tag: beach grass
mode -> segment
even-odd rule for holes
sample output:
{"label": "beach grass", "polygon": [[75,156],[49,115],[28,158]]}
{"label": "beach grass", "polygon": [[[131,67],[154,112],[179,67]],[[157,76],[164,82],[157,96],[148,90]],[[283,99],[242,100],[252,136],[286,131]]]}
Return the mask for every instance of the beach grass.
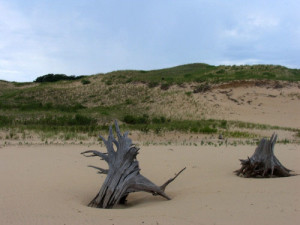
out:
{"label": "beach grass", "polygon": [[[205,111],[205,106],[196,101],[196,95],[202,94],[208,91],[216,85],[225,85],[229,82],[248,80],[271,82],[274,88],[280,88],[282,84],[277,82],[294,82],[300,80],[300,70],[271,65],[215,66],[199,63],[179,66],[165,69],[146,71],[137,71],[133,70],[119,71],[83,77],[75,80],[63,80],[55,82],[46,82],[42,83],[32,82],[23,83],[0,81],[0,131],[17,130],[22,131],[27,130],[39,133],[57,134],[59,132],[69,133],[64,139],[71,139],[76,136],[70,133],[85,133],[94,135],[104,130],[116,119],[122,122],[121,127],[128,130],[139,131],[144,133],[151,132],[158,134],[175,131],[197,134],[215,135],[220,134],[228,138],[255,138],[260,136],[248,130],[287,130],[295,133],[295,137],[299,137],[300,130],[294,128],[271,126],[267,124],[249,123],[237,121],[206,119],[205,115],[209,113]],[[174,112],[177,101],[182,101],[187,107],[194,108],[195,112],[187,112],[183,115]],[[164,111],[162,109],[164,105],[173,106]],[[17,138],[9,133],[5,137]],[[202,115],[199,117],[192,117],[196,114]],[[169,89],[175,85],[176,89]]]}

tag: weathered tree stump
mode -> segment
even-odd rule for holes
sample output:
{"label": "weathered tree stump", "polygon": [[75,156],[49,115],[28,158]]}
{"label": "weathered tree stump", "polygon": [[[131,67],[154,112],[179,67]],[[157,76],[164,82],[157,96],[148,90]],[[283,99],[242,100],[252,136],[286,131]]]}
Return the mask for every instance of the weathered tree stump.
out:
{"label": "weathered tree stump", "polygon": [[295,174],[290,173],[292,171],[283,166],[274,154],[274,146],[278,136],[274,133],[269,140],[263,138],[260,142],[253,155],[249,158],[245,160],[240,160],[242,167],[238,170],[235,171],[236,175],[246,177],[262,178],[277,177],[287,177]]}
{"label": "weathered tree stump", "polygon": [[[100,158],[108,163],[109,168],[105,169],[93,166],[90,167],[97,169],[99,174],[108,174],[99,192],[89,204],[90,207],[105,208],[111,208],[120,203],[125,203],[129,193],[141,191],[152,193],[154,195],[160,195],[170,201],[170,198],[164,191],[167,185],[173,181],[185,168],[183,169],[172,178],[167,181],[161,186],[157,186],[145,177],[141,175],[138,161],[136,159],[139,149],[133,144],[130,138],[128,138],[128,132],[121,134],[117,121],[114,122],[118,140],[114,138],[112,127],[109,128],[109,135],[107,140],[101,136],[100,137],[103,141],[107,149],[107,153],[102,153],[95,150],[89,150],[81,153],[88,157],[99,156]],[[116,150],[114,149],[114,145],[116,146]]]}

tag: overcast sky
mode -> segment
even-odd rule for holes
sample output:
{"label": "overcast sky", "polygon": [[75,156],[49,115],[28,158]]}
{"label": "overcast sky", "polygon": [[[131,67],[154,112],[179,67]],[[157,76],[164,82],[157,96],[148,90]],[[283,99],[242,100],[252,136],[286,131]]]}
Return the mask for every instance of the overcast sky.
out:
{"label": "overcast sky", "polygon": [[61,73],[69,75],[88,75],[116,70],[130,69],[147,70],[165,68],[190,63],[202,62],[215,65],[266,64],[277,64],[293,68],[300,68],[300,0],[294,0],[27,0],[0,0],[0,80],[17,81],[33,81],[36,77],[50,73]]}

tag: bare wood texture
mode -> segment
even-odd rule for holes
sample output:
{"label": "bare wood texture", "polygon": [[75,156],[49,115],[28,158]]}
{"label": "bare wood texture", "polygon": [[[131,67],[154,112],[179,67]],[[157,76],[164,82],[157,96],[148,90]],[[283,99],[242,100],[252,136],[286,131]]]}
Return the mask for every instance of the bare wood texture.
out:
{"label": "bare wood texture", "polygon": [[185,168],[184,168],[172,178],[167,181],[161,186],[157,186],[141,174],[138,161],[136,159],[139,150],[132,142],[130,138],[128,138],[128,132],[121,134],[117,121],[115,121],[115,126],[117,137],[117,141],[114,137],[112,127],[109,128],[109,135],[107,141],[104,137],[100,136],[106,147],[108,153],[102,153],[95,150],[90,150],[80,153],[88,157],[92,157],[96,156],[107,162],[109,169],[104,169],[99,167],[91,166],[90,167],[97,169],[99,174],[108,174],[100,190],[93,200],[89,204],[90,207],[106,208],[111,208],[120,203],[125,203],[127,197],[129,193],[141,191],[152,193],[154,195],[159,195],[169,200],[171,199],[164,191],[167,185],[173,181]]}
{"label": "bare wood texture", "polygon": [[292,171],[283,166],[274,154],[274,147],[277,139],[277,135],[275,133],[271,136],[270,140],[263,138],[260,142],[253,155],[249,158],[244,160],[240,160],[242,167],[238,170],[235,171],[236,175],[246,177],[264,178],[273,177],[285,177],[293,175],[289,172],[293,172]]}

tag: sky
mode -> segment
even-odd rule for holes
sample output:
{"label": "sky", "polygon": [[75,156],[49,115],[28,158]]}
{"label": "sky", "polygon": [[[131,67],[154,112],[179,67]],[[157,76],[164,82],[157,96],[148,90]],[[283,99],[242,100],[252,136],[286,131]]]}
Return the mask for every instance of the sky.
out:
{"label": "sky", "polygon": [[69,75],[89,75],[127,69],[146,70],[161,69],[191,63],[205,63],[213,65],[272,64],[285,66],[291,68],[300,68],[300,0],[294,0],[120,0],[0,0],[0,80],[23,82],[35,80],[39,76],[51,73],[57,73]]}

